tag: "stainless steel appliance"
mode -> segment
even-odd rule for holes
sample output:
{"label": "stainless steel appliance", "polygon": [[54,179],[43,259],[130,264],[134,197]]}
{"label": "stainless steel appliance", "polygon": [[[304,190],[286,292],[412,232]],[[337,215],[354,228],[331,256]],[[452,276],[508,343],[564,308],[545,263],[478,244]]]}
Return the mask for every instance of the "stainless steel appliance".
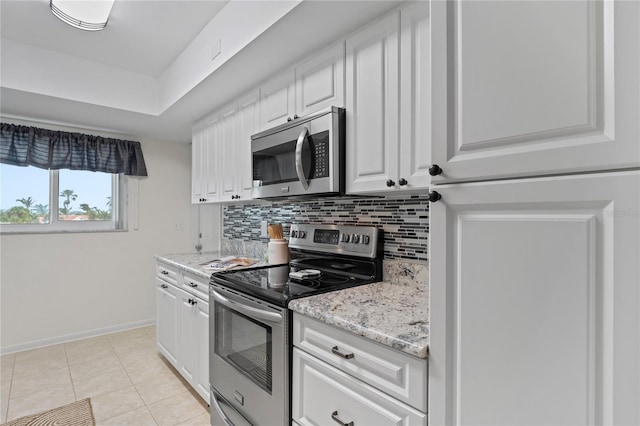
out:
{"label": "stainless steel appliance", "polygon": [[331,107],[320,112],[304,117],[297,118],[289,122],[252,136],[253,198],[262,198],[330,194],[339,194],[344,192],[344,150],[345,128],[345,109]]}
{"label": "stainless steel appliance", "polygon": [[240,425],[269,426],[290,424],[290,398],[291,314],[287,307],[288,302],[293,299],[378,281],[382,279],[382,233],[376,227],[325,225],[293,224],[290,231],[291,262],[287,265],[277,265],[212,274],[210,285],[210,369],[212,425]]}

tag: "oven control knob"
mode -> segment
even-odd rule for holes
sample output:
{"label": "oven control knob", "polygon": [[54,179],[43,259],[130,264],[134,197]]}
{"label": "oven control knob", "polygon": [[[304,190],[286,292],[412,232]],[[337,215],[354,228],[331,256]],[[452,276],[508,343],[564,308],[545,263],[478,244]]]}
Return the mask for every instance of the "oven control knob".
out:
{"label": "oven control knob", "polygon": [[350,242],[353,243],[358,243],[360,239],[360,235],[356,234],[353,234],[352,233]]}
{"label": "oven control knob", "polygon": [[362,238],[361,243],[367,245],[370,243],[370,237],[367,235],[363,235]]}
{"label": "oven control knob", "polygon": [[350,236],[349,238],[349,234],[345,233],[343,233],[342,236],[341,241],[344,242],[349,242]]}
{"label": "oven control knob", "polygon": [[305,238],[306,236],[306,232],[302,230],[298,231],[298,237],[301,238]]}
{"label": "oven control knob", "polygon": [[291,237],[293,238],[297,238],[298,236],[298,231],[294,230],[291,230]]}

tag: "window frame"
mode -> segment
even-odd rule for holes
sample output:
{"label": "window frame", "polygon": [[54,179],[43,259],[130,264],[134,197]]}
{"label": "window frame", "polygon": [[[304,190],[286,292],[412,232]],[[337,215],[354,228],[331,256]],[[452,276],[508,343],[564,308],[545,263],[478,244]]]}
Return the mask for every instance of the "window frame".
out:
{"label": "window frame", "polygon": [[127,176],[123,174],[111,174],[111,193],[112,211],[111,220],[64,221],[58,219],[60,199],[59,178],[59,170],[49,169],[49,223],[38,224],[34,223],[14,223],[0,224],[0,234],[33,234],[56,233],[97,232],[112,232],[127,231]]}

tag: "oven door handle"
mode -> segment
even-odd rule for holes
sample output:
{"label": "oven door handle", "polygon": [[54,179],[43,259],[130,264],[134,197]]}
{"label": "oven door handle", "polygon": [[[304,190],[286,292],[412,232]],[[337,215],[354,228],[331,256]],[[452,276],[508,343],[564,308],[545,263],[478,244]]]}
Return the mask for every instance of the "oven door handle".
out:
{"label": "oven door handle", "polygon": [[298,178],[302,185],[305,190],[307,190],[309,186],[308,182],[305,176],[302,161],[302,151],[304,142],[309,132],[308,127],[303,127],[303,128],[298,137],[296,145],[295,158],[295,162],[296,170]]}
{"label": "oven door handle", "polygon": [[[224,411],[221,403],[229,404],[224,401],[222,395],[218,393],[215,389],[211,388],[211,402],[214,408],[217,413],[222,419],[226,424],[228,426],[236,426]],[[253,426],[250,422],[239,413],[230,406],[232,410],[242,417],[242,421],[243,420],[247,422],[243,425]],[[237,426],[242,426],[241,424]]]}
{"label": "oven door handle", "polygon": [[245,314],[267,322],[278,323],[282,321],[282,315],[274,312],[269,312],[256,308],[250,307],[228,299],[213,289],[211,289],[210,293],[216,302]]}

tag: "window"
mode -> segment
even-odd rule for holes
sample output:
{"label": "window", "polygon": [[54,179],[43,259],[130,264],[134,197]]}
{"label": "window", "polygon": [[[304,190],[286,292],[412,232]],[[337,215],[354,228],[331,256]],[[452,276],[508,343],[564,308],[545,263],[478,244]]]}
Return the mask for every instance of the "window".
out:
{"label": "window", "polygon": [[0,164],[0,228],[3,233],[85,231],[100,231],[124,229],[125,223],[124,206],[124,176],[119,174],[64,169],[56,170],[45,170],[31,166],[22,167],[5,164]]}

